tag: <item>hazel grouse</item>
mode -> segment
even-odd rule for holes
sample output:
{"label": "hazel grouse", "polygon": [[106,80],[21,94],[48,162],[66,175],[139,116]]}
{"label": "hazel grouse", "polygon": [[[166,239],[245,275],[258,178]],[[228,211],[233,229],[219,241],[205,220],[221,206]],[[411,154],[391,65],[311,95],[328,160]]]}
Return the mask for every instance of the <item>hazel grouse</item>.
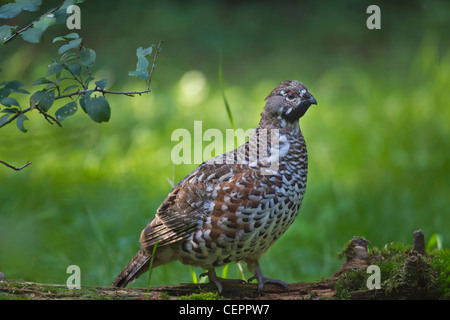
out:
{"label": "hazel grouse", "polygon": [[220,293],[223,289],[223,283],[242,280],[223,279],[216,276],[215,268],[234,262],[244,261],[253,276],[250,280],[257,279],[260,294],[266,283],[273,283],[281,285],[287,289],[287,284],[280,280],[271,279],[264,276],[259,266],[258,260],[290,226],[299,212],[306,187],[308,162],[306,145],[298,121],[312,104],[317,104],[314,98],[303,84],[297,81],[282,81],[267,97],[259,125],[247,142],[234,150],[206,161],[177,184],[157,210],[155,217],[143,230],[140,237],[141,247],[139,251],[113,282],[113,286],[124,287],[149,269],[153,249],[156,244],[153,268],[177,260],[185,264],[205,269],[210,281],[216,284]]}

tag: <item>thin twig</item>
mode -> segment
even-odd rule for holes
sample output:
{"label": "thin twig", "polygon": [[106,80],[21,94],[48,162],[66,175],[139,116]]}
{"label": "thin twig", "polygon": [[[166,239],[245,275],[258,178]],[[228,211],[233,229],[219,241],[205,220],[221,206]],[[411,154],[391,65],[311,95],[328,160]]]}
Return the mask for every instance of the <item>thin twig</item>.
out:
{"label": "thin twig", "polygon": [[33,161],[28,161],[27,163],[20,167],[16,167],[9,164],[1,160],[0,159],[0,163],[1,163],[10,168],[16,171],[19,171],[23,169],[33,163],[31,162]]}
{"label": "thin twig", "polygon": [[106,90],[98,88],[94,88],[96,89],[84,90],[78,90],[78,91],[62,95],[55,97],[55,100],[70,97],[77,95],[83,95],[87,93],[88,92],[99,92],[103,94],[103,95],[108,94],[120,94],[132,97],[137,94],[139,95],[150,92],[150,90],[140,91],[129,92],[113,91]]}
{"label": "thin twig", "polygon": [[41,108],[37,107],[36,108],[44,117],[47,121],[48,122],[52,125],[53,125],[53,122],[57,124],[60,127],[62,127],[61,123],[53,117],[47,113],[42,110]]}
{"label": "thin twig", "polygon": [[[53,125],[52,121],[55,123],[60,127],[62,127],[61,123],[52,116],[45,112],[41,109],[38,107],[35,108],[44,116],[44,117],[49,123]],[[17,113],[13,116],[11,117],[1,125],[0,124],[0,128],[10,123],[16,119],[20,114],[24,114],[32,110],[34,108],[30,107],[29,107]]]}
{"label": "thin twig", "polygon": [[66,68],[66,70],[70,72],[74,80],[75,80],[79,83],[80,83],[83,88],[87,89],[88,88],[84,85],[83,80],[80,74],[80,79],[78,79],[75,75],[70,69],[71,68]]}
{"label": "thin twig", "polygon": [[43,17],[53,13],[59,9],[64,3],[64,1],[55,8],[43,14],[36,20],[35,20],[25,27],[18,31],[14,33],[3,41],[3,44],[5,44],[17,36],[24,32],[35,25],[33,24],[35,23],[41,19]]}
{"label": "thin twig", "polygon": [[147,90],[149,93],[150,89],[150,84],[152,80],[152,76],[154,69],[156,65],[156,62],[157,56],[160,50],[163,43],[163,41],[159,41],[154,57],[152,67],[149,75],[149,79],[147,85]]}

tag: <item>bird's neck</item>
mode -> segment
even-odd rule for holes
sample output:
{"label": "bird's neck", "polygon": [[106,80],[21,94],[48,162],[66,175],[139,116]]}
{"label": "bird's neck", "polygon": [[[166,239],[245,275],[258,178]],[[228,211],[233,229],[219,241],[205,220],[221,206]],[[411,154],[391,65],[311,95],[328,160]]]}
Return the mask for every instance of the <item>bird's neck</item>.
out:
{"label": "bird's neck", "polygon": [[276,129],[277,129],[282,133],[290,134],[294,134],[295,135],[300,133],[299,121],[290,122],[280,117],[281,118],[268,117],[262,116],[262,117],[259,123],[259,127],[257,128],[269,130]]}

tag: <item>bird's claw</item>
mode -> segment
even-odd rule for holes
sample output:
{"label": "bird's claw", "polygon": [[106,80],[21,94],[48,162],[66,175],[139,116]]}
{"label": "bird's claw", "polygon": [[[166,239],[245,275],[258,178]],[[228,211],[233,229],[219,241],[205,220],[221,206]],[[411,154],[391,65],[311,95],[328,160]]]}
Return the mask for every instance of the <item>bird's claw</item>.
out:
{"label": "bird's claw", "polygon": [[258,282],[258,293],[261,294],[263,293],[263,288],[266,283],[270,283],[279,285],[283,286],[287,293],[288,289],[288,286],[286,282],[279,280],[265,277],[262,273],[261,269],[258,267],[255,272],[255,275],[248,279],[248,283],[256,279]]}
{"label": "bird's claw", "polygon": [[199,277],[203,277],[208,276],[210,282],[214,282],[218,288],[219,294],[221,294],[223,290],[223,283],[238,283],[243,284],[247,282],[245,280],[237,279],[226,279],[218,277],[217,276],[214,270],[207,270],[209,271],[203,273],[199,275]]}

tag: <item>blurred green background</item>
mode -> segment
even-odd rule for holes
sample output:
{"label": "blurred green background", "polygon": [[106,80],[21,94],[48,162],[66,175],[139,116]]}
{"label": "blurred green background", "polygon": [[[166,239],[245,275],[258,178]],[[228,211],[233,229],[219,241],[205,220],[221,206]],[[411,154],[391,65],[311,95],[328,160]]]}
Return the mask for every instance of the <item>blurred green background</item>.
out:
{"label": "blurred green background", "polygon": [[[337,257],[345,242],[355,235],[367,237],[371,247],[393,242],[412,243],[413,231],[422,228],[426,237],[440,233],[445,247],[450,246],[449,184],[450,180],[450,55],[448,34],[450,5],[447,1],[286,1],[95,1],[81,3],[81,28],[78,32],[97,53],[97,61],[92,70],[97,79],[108,77],[110,90],[144,90],[146,84],[126,75],[136,67],[136,48],[165,41],[154,75],[150,93],[140,97],[108,96],[112,111],[110,123],[95,124],[81,111],[63,121],[63,128],[51,126],[36,112],[28,113],[27,133],[22,133],[12,124],[0,129],[0,159],[18,167],[31,159],[33,164],[19,173],[0,165],[0,270],[10,279],[64,284],[68,276],[65,269],[72,264],[80,266],[82,285],[108,285],[139,249],[139,234],[171,189],[167,179],[173,176],[171,133],[178,128],[193,130],[194,121],[203,121],[203,129],[216,128],[223,130],[231,128],[222,99],[218,77],[219,55],[222,51],[224,88],[237,128],[247,129],[257,126],[265,97],[279,81],[295,79],[304,83],[319,102],[300,121],[309,151],[309,173],[307,190],[300,214],[292,226],[260,261],[264,275],[290,282],[318,280],[332,275],[342,263]],[[21,80],[28,91],[36,90],[31,83],[45,74],[52,59],[57,57],[58,44],[52,44],[53,37],[70,33],[63,24],[49,28],[41,44],[34,45],[17,38],[0,51],[0,80]],[[153,270],[152,285],[192,282],[191,268],[176,262]],[[375,3],[381,7],[381,30],[368,30],[366,7]],[[198,165],[176,165],[175,180],[179,181]],[[36,17],[36,13],[22,13],[18,21],[22,27]],[[229,268],[227,277],[236,278],[241,274],[234,263]],[[147,277],[143,276],[133,286],[146,286]],[[23,106],[29,97],[17,95]]]}

